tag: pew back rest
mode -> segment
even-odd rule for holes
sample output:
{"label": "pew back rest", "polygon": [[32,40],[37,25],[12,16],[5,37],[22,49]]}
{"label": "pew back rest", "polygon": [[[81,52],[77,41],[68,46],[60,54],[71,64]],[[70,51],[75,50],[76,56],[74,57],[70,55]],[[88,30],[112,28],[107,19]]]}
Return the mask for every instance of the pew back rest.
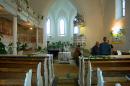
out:
{"label": "pew back rest", "polygon": [[97,80],[98,78],[97,86],[104,86],[104,81],[103,77],[102,72],[99,67],[98,69],[97,67]]}
{"label": "pew back rest", "polygon": [[91,81],[92,83],[91,79],[92,81],[92,68],[91,63],[92,62],[88,61],[88,65],[87,72],[87,79],[86,83],[87,81],[87,86],[91,86]]}
{"label": "pew back rest", "polygon": [[32,69],[29,69],[29,70],[26,74],[24,85],[25,86],[33,86],[31,85],[32,75]]}
{"label": "pew back rest", "polygon": [[[43,86],[43,78],[41,74],[41,63],[40,61],[37,67],[37,86]],[[44,69],[44,71],[45,71],[45,70]]]}

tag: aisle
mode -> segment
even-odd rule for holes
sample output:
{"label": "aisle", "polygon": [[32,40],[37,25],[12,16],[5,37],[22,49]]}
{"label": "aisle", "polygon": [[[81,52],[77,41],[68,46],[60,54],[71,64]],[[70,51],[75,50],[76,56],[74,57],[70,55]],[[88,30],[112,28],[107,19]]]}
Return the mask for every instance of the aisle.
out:
{"label": "aisle", "polygon": [[57,86],[77,86],[77,82],[78,72],[78,68],[73,61],[71,64],[61,64],[56,61],[54,63],[54,69],[57,80]]}

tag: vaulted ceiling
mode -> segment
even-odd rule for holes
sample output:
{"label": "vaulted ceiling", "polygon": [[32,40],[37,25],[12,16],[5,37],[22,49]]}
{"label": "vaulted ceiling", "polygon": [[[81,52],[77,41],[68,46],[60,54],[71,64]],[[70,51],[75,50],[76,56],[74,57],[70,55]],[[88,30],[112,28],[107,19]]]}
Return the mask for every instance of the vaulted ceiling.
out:
{"label": "vaulted ceiling", "polygon": [[[29,0],[30,4],[30,6],[33,8],[31,9],[35,9],[33,10],[39,14],[44,15],[45,15],[49,8],[56,0]],[[93,3],[97,3],[98,2],[100,4],[102,12],[103,12],[105,11],[103,11],[104,9],[104,8],[106,0],[69,0],[73,3],[71,4],[74,4],[80,14],[81,13],[83,15],[85,15],[88,8],[85,6],[89,5],[86,3],[92,2]]]}

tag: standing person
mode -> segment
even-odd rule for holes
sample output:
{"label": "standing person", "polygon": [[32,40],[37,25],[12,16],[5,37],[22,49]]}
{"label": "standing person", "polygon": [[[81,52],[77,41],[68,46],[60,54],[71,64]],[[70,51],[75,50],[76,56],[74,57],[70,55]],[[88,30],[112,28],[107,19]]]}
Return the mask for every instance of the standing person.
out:
{"label": "standing person", "polygon": [[99,42],[97,41],[95,45],[92,47],[91,52],[92,55],[99,55]]}
{"label": "standing person", "polygon": [[75,47],[74,55],[73,55],[76,65],[79,66],[79,56],[81,56],[80,45],[77,45],[76,49]]}
{"label": "standing person", "polygon": [[103,42],[100,44],[99,49],[100,55],[111,55],[111,47],[109,43],[108,45],[108,42],[107,37],[103,37]]}

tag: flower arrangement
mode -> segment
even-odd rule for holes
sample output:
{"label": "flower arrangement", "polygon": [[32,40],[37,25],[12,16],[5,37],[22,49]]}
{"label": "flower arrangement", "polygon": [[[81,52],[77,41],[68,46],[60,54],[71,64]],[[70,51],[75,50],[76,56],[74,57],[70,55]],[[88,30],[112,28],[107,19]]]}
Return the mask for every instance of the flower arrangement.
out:
{"label": "flower arrangement", "polygon": [[82,15],[78,13],[77,14],[75,17],[74,22],[73,20],[74,26],[80,25],[84,25],[84,19]]}
{"label": "flower arrangement", "polygon": [[111,34],[113,42],[113,44],[118,44],[122,43],[123,38],[124,40],[125,33],[125,29],[123,28],[116,28],[112,30]]}

